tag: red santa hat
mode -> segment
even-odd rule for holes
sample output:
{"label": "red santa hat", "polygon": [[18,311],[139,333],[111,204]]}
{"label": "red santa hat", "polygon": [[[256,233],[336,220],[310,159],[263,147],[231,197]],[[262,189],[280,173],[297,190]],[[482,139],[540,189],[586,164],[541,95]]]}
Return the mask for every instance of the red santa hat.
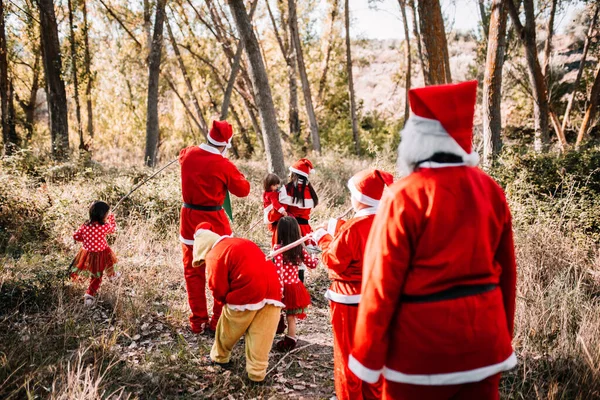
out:
{"label": "red santa hat", "polygon": [[473,127],[478,81],[471,81],[453,84],[429,86],[409,90],[409,98],[412,114],[408,121],[402,134],[403,138],[412,134],[423,139],[409,138],[416,140],[405,153],[421,159],[411,161],[420,161],[432,156],[436,152],[445,152],[460,155],[466,165],[476,165],[479,160],[478,154],[472,149]]}
{"label": "red santa hat", "polygon": [[355,174],[348,182],[348,187],[353,198],[358,201],[369,206],[375,207],[378,206],[386,187],[392,184],[394,180],[393,175],[384,171],[373,169],[367,169]]}
{"label": "red santa hat", "polygon": [[308,178],[310,174],[315,172],[313,165],[311,161],[305,158],[302,158],[294,163],[293,165],[289,167],[289,171],[295,173],[304,177]]}
{"label": "red santa hat", "polygon": [[216,146],[226,146],[227,148],[231,147],[231,139],[233,134],[232,125],[225,121],[220,121],[214,120],[212,127],[207,138],[208,142]]}

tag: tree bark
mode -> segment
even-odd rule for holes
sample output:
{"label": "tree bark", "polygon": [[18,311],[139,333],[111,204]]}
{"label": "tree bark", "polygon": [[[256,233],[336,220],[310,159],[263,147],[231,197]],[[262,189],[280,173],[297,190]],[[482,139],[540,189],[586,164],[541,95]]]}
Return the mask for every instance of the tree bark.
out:
{"label": "tree bark", "polygon": [[411,56],[410,39],[408,23],[406,11],[406,0],[398,0],[398,1],[402,16],[405,39],[405,59],[406,67],[405,90],[405,101],[404,124],[408,120],[410,112],[409,99],[409,92],[411,88],[411,73],[412,65]]}
{"label": "tree bark", "polygon": [[428,62],[428,66],[427,70],[429,77],[429,83],[433,85],[439,84],[452,83],[450,70],[448,49],[444,25],[439,0],[418,0],[420,26],[420,30],[425,47],[425,58]]}
{"label": "tree bark", "polygon": [[285,166],[276,114],[267,75],[259,46],[246,10],[244,4],[243,0],[229,0],[229,6],[237,27],[240,36],[244,42],[245,49],[249,62],[249,70],[253,85],[257,94],[256,99],[262,126],[262,132],[265,144],[268,166],[269,171],[277,174],[282,177],[286,175]]}
{"label": "tree bark", "polygon": [[346,53],[346,58],[348,81],[348,89],[350,101],[351,122],[356,154],[360,156],[360,140],[358,128],[357,114],[355,97],[353,79],[350,32],[350,23],[349,0],[345,0],[345,31]]}
{"label": "tree bark", "polygon": [[483,38],[484,37],[487,41],[488,39],[488,35],[490,27],[490,16],[487,15],[485,8],[485,1],[483,0],[478,0],[479,9],[482,27]]}
{"label": "tree bark", "polygon": [[417,46],[417,52],[419,59],[424,81],[425,86],[431,85],[428,69],[423,55],[421,34],[420,34],[418,26],[418,19],[417,12],[415,4],[415,0],[408,0],[409,8],[411,12],[411,16],[413,24],[413,33]]}
{"label": "tree bark", "polygon": [[483,165],[489,168],[500,151],[502,146],[501,133],[501,106],[502,72],[504,61],[504,57],[506,50],[506,31],[508,10],[502,0],[494,0],[492,4],[489,27],[486,63],[483,87]]}
{"label": "tree bark", "polygon": [[289,8],[288,18],[290,25],[290,30],[291,42],[295,51],[298,70],[301,80],[302,89],[304,97],[305,105],[309,121],[313,151],[320,155],[321,149],[320,138],[318,130],[318,126],[313,104],[310,85],[307,74],[304,59],[302,45],[300,39],[296,7],[296,0],[288,0],[288,10]]}
{"label": "tree bark", "polygon": [[29,143],[33,137],[35,118],[35,112],[37,105],[37,93],[39,89],[40,77],[40,61],[39,48],[33,50],[35,57],[34,65],[32,69],[33,74],[31,87],[29,93],[29,97],[26,101],[19,98],[18,94],[15,93],[16,100],[22,109],[25,115],[25,121],[24,126],[26,133],[25,142]]}
{"label": "tree bark", "polygon": [[8,66],[8,56],[5,29],[4,0],[0,0],[0,107],[1,117],[2,133],[5,153],[10,153],[11,147],[9,140],[9,134],[10,130],[8,113],[9,95]]}
{"label": "tree bark", "polygon": [[146,136],[145,161],[146,165],[152,167],[156,166],[159,140],[158,100],[159,90],[159,81],[161,56],[163,41],[163,26],[166,0],[157,0],[155,20],[152,44],[149,60],[149,69],[147,111]]}
{"label": "tree bark", "polygon": [[585,114],[578,134],[576,143],[576,147],[579,147],[581,143],[591,124],[595,118],[598,110],[598,106],[600,102],[600,63],[597,67],[595,75],[595,79],[590,93],[588,106]]}
{"label": "tree bark", "polygon": [[58,29],[54,9],[53,0],[39,0],[41,34],[42,52],[48,96],[48,106],[50,118],[53,157],[58,160],[66,160],[69,156],[68,117],[67,101],[64,81],[61,76],[62,68],[61,52],[58,33]]}
{"label": "tree bark", "polygon": [[583,52],[578,71],[575,81],[573,85],[573,90],[567,104],[563,118],[562,125],[562,129],[563,133],[566,128],[569,121],[570,114],[584,69],[590,45],[591,40],[590,40],[597,22],[600,9],[600,2],[596,3],[596,4],[594,13],[591,20],[587,35],[585,39]]}
{"label": "tree bark", "polygon": [[554,23],[557,5],[558,0],[552,0],[550,14],[547,26],[547,37],[545,42],[544,53],[543,72],[547,88],[549,82],[550,62],[552,46],[552,40],[554,32]]}
{"label": "tree bark", "polygon": [[86,96],[87,120],[87,131],[90,138],[94,138],[93,112],[92,97],[93,77],[91,71],[91,54],[90,50],[88,29],[89,29],[87,17],[87,0],[82,0],[84,27],[84,52],[85,72],[87,81],[85,94]]}
{"label": "tree bark", "polygon": [[79,149],[85,149],[81,118],[81,108],[79,98],[79,81],[77,63],[77,56],[75,38],[75,33],[72,0],[67,0],[68,8],[69,27],[70,37],[71,64],[74,92],[74,98],[76,110],[77,130],[79,138]]}
{"label": "tree bark", "polygon": [[166,19],[165,23],[170,40],[186,85],[188,96],[194,106],[196,113],[195,121],[198,123],[198,127],[202,135],[206,138],[208,133],[208,129],[206,121],[200,107],[198,100],[196,96],[186,67],[182,57],[177,43],[174,36],[168,19]]}
{"label": "tree bark", "polygon": [[524,45],[529,76],[532,91],[534,110],[534,128],[535,132],[534,141],[534,150],[537,152],[543,152],[549,141],[549,132],[548,128],[549,118],[549,109],[547,89],[546,84],[538,58],[536,43],[534,5],[533,0],[523,0],[526,20],[524,27],[520,20],[518,12],[512,0],[505,0],[513,24]]}
{"label": "tree bark", "polygon": [[317,103],[321,104],[322,102],[324,90],[327,82],[327,78],[333,45],[335,40],[334,35],[334,31],[335,21],[338,14],[339,0],[333,0],[331,12],[330,23],[328,34],[328,38],[326,50],[325,55],[324,65],[323,65],[321,77],[319,81],[319,86],[317,99]]}
{"label": "tree bark", "polygon": [[152,7],[149,0],[143,0],[144,14],[143,12],[144,18],[144,30],[146,37],[146,47],[147,55],[151,54],[152,40],[152,25],[151,21],[152,13]]}

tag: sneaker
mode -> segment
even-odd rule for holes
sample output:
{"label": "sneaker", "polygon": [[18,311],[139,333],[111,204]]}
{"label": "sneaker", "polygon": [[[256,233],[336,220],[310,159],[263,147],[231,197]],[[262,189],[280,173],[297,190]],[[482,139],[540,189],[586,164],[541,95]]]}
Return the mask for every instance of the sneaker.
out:
{"label": "sneaker", "polygon": [[84,305],[89,307],[94,305],[96,301],[95,297],[86,293],[84,296]]}
{"label": "sneaker", "polygon": [[279,351],[284,352],[288,352],[292,350],[296,347],[297,340],[296,339],[286,335],[283,339],[277,342],[275,348]]}
{"label": "sneaker", "polygon": [[281,314],[279,322],[277,328],[276,334],[280,334],[284,333],[287,327],[286,324],[286,317],[282,314]]}

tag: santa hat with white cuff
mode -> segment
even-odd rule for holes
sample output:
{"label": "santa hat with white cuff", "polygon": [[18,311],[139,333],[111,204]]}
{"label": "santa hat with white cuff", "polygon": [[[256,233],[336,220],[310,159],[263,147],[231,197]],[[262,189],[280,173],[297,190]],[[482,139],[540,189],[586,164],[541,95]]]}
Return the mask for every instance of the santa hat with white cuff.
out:
{"label": "santa hat with white cuff", "polygon": [[473,123],[477,94],[478,82],[474,80],[461,83],[423,87],[409,90],[409,97],[410,107],[412,112],[401,134],[402,139],[399,148],[399,162],[406,164],[411,172],[418,163],[429,159],[436,153],[447,153],[462,157],[462,165],[473,166],[477,165],[479,161],[479,155],[472,149],[473,129]]}
{"label": "santa hat with white cuff", "polygon": [[392,184],[394,179],[392,174],[380,170],[372,169],[367,169],[355,174],[348,182],[348,187],[353,198],[363,204],[373,207],[377,207],[379,204],[384,192],[388,186]]}
{"label": "santa hat with white cuff", "polygon": [[308,179],[310,174],[315,173],[315,170],[311,161],[305,158],[302,158],[294,163],[293,165],[289,167],[289,171],[297,174],[303,177]]}
{"label": "santa hat with white cuff", "polygon": [[231,125],[226,121],[220,121],[214,120],[212,127],[207,137],[208,142],[215,146],[224,146],[227,148],[231,148],[231,141],[233,134],[233,130]]}

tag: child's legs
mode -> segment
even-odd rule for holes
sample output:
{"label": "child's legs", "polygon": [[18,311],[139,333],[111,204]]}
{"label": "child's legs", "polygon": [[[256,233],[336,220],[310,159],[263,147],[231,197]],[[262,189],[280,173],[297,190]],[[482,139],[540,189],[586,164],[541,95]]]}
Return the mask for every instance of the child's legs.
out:
{"label": "child's legs", "polygon": [[271,349],[277,326],[281,310],[279,307],[268,304],[257,312],[249,326],[245,336],[246,350],[246,369],[250,380],[259,382],[264,380],[267,371],[268,363],[268,356]]}
{"label": "child's legs", "polygon": [[91,278],[91,280],[87,290],[86,293],[87,294],[91,296],[96,296],[102,281],[102,276],[95,278]]}
{"label": "child's legs", "polygon": [[288,327],[288,336],[295,338],[296,336],[296,316],[294,315],[288,315],[290,314],[286,315],[286,316]]}
{"label": "child's legs", "polygon": [[211,350],[210,356],[213,361],[220,363],[225,363],[229,362],[233,347],[244,334],[253,320],[257,312],[255,311],[235,311],[224,306],[221,316],[218,321],[215,334],[215,341]]}
{"label": "child's legs", "polygon": [[191,314],[189,318],[192,330],[196,331],[200,331],[204,324],[208,322],[208,315],[205,291],[206,282],[205,267],[192,267],[193,253],[193,246],[182,244],[183,255],[184,273],[189,305],[191,310]]}

